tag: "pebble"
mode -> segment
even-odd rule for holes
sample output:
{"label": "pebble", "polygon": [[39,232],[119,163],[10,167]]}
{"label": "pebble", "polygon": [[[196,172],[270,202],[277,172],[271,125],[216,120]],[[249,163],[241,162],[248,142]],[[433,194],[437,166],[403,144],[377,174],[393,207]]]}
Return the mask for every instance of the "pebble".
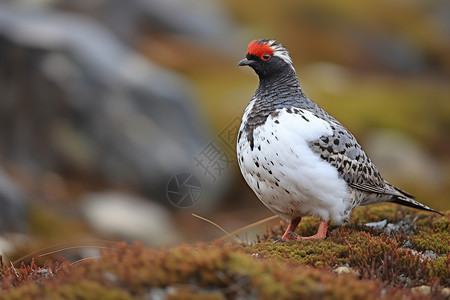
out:
{"label": "pebble", "polygon": [[415,287],[410,290],[415,293],[417,293],[415,292],[420,293],[424,295],[427,295],[431,293],[431,287],[426,285],[420,285],[422,286]]}
{"label": "pebble", "polygon": [[352,273],[353,271],[348,267],[343,266],[339,267],[333,270],[333,271],[339,275]]}

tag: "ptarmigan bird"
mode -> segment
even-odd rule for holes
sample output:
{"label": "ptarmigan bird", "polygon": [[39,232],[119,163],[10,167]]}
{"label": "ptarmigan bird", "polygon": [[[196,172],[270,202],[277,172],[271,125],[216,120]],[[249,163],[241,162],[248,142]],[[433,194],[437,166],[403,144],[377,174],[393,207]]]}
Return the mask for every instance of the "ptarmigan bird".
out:
{"label": "ptarmigan bird", "polygon": [[[244,113],[238,135],[237,146],[238,163],[245,180],[264,205],[290,224],[282,237],[283,240],[316,238],[325,239],[329,220],[340,226],[355,207],[386,201],[425,210],[440,213],[414,200],[413,196],[393,186],[383,179],[376,167],[365,153],[352,134],[334,118],[307,97],[302,91],[288,51],[274,40],[261,39],[250,42],[246,58],[240,61],[238,66],[251,66],[259,77],[259,85]],[[301,237],[293,233],[303,216],[314,216],[322,218],[316,235],[309,237]]]}

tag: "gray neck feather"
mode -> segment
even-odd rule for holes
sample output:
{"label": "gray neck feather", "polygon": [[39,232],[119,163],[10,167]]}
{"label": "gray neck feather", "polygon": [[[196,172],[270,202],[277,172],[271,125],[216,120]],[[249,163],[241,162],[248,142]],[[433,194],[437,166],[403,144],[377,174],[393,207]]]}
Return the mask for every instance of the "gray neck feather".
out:
{"label": "gray neck feather", "polygon": [[302,91],[295,72],[292,68],[284,68],[283,72],[270,77],[260,77],[259,85],[252,99],[255,102],[251,110],[248,115],[247,121],[245,125],[244,130],[250,143],[251,148],[253,151],[253,133],[254,129],[263,124],[264,124],[268,116],[275,113],[279,109],[295,107],[308,110],[319,115],[327,114],[320,107],[308,98]]}

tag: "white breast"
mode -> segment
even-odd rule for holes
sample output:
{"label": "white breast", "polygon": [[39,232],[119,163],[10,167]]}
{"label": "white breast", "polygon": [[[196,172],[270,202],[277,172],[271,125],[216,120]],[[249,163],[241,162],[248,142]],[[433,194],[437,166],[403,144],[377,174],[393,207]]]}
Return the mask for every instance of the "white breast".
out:
{"label": "white breast", "polygon": [[[285,220],[289,221],[298,216],[314,216],[321,217],[325,220],[332,219],[336,224],[340,224],[346,216],[346,209],[350,201],[350,196],[346,182],[338,176],[337,169],[321,158],[319,154],[315,153],[309,148],[308,143],[318,139],[322,136],[333,135],[329,123],[315,116],[309,111],[295,108],[279,110],[277,115],[270,115],[264,124],[256,128],[253,133],[254,147],[252,151],[244,131],[237,145],[238,158],[241,171],[247,183],[266,206]],[[243,131],[244,123],[253,104],[251,102],[244,113],[240,131]]]}

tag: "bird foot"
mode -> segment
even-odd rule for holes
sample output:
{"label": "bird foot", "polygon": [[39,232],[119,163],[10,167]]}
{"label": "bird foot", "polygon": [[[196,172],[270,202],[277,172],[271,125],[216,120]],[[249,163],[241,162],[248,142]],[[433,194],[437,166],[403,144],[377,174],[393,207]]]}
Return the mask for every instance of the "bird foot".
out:
{"label": "bird foot", "polygon": [[324,239],[326,238],[326,234],[324,235],[318,234],[314,234],[316,235],[306,237],[300,236],[297,237],[296,240],[300,240],[317,239]]}
{"label": "bird foot", "polygon": [[272,243],[279,243],[288,241],[282,238],[284,237],[272,236],[270,237],[269,238],[269,239],[273,239],[275,241]]}
{"label": "bird foot", "polygon": [[[311,239],[325,239],[326,237],[326,233],[320,232],[312,236],[306,236],[308,237],[301,236],[296,233],[292,231],[287,231],[282,237],[274,236],[269,237],[269,239],[273,239],[275,243],[279,243],[289,241],[299,241]],[[291,237],[293,236],[294,238]]]}
{"label": "bird foot", "polygon": [[288,230],[294,226],[291,226],[287,229],[285,233],[281,238],[282,240],[287,241],[294,240],[298,241],[312,239],[325,239],[326,237],[328,225],[326,224],[328,223],[321,219],[318,231],[315,235],[306,237],[301,236],[296,233],[292,230]]}
{"label": "bird foot", "polygon": [[284,237],[278,238],[284,241],[291,241],[295,240],[298,241],[312,239],[324,239],[326,236],[326,232],[325,235],[322,233],[318,233],[312,236],[307,236],[305,237],[298,234],[292,231],[290,231],[285,234],[285,235],[282,236]]}
{"label": "bird foot", "polygon": [[[270,239],[274,239],[275,240],[274,243],[284,242],[289,241],[298,240],[302,238],[301,236],[296,233],[292,231],[288,231],[281,237],[275,236],[271,236]],[[293,236],[294,236],[294,238],[290,237]]]}
{"label": "bird foot", "polygon": [[288,231],[287,234],[291,235],[297,238],[298,238],[302,237],[293,231]]}

